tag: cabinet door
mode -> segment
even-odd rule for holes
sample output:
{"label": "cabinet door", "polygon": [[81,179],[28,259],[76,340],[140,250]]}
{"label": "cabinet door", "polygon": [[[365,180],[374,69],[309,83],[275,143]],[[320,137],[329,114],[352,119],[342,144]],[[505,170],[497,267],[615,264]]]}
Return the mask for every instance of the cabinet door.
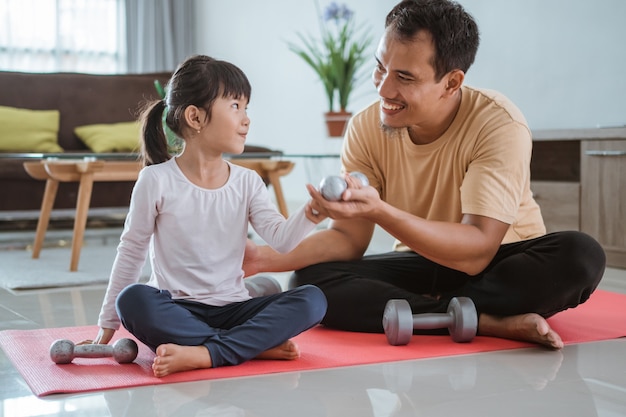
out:
{"label": "cabinet door", "polygon": [[626,267],[626,140],[587,140],[581,142],[581,230],[596,238],[604,248],[607,254],[607,264],[611,266]]}
{"label": "cabinet door", "polygon": [[579,230],[580,192],[580,184],[576,182],[542,181],[531,181],[531,189],[533,193],[533,197],[540,207],[547,233],[568,230]]}

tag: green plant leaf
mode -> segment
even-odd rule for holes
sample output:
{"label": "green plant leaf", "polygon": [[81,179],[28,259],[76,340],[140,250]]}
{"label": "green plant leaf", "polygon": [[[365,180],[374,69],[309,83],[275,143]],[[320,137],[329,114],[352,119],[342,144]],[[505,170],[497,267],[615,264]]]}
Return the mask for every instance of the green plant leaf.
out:
{"label": "green plant leaf", "polygon": [[[348,18],[342,18],[335,16],[324,23],[318,7],[321,37],[317,38],[307,35],[296,33],[301,45],[288,41],[288,48],[303,59],[315,72],[321,81],[328,101],[329,111],[335,111],[335,98],[338,98],[339,110],[345,111],[348,105],[350,96],[356,86],[363,80],[362,73],[363,66],[369,59],[368,50],[373,40],[366,27],[357,28],[354,19],[354,14],[344,5],[340,6],[349,11]],[[330,4],[335,10],[339,10],[337,4]]]}

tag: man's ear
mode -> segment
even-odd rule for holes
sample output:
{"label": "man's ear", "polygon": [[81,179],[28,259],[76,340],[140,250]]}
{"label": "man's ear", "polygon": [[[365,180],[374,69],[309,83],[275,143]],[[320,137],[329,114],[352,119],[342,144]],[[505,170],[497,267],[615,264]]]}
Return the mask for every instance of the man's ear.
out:
{"label": "man's ear", "polygon": [[450,96],[457,92],[464,82],[465,74],[462,70],[457,69],[449,72],[445,77],[447,78],[446,85],[446,90],[445,95]]}

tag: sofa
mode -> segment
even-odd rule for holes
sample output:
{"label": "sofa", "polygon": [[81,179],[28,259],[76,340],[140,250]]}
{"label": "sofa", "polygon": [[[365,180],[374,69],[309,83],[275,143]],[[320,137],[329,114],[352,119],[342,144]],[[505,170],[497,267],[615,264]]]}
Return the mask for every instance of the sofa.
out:
{"label": "sofa", "polygon": [[[39,210],[44,192],[45,181],[32,179],[24,170],[22,163],[48,157],[58,157],[96,155],[103,159],[112,153],[117,157],[136,158],[137,147],[120,146],[116,140],[119,129],[135,129],[134,140],[138,144],[138,125],[135,121],[142,105],[148,100],[159,98],[154,80],[165,86],[171,74],[165,73],[98,75],[74,73],[28,73],[0,71],[0,156],[0,213],[10,211]],[[122,182],[98,182],[94,184],[90,207],[128,207],[134,181]],[[78,183],[60,183],[54,205],[55,209],[75,208],[78,189]],[[100,133],[88,137],[78,136],[77,132],[96,129]],[[263,147],[247,146],[245,152],[264,152],[270,150]]]}

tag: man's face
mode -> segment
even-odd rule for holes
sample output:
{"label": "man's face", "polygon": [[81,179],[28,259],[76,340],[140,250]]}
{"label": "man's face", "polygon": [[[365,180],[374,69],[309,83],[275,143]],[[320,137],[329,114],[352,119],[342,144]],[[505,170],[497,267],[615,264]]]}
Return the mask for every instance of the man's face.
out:
{"label": "man's face", "polygon": [[411,41],[401,41],[391,33],[386,31],[379,43],[376,55],[377,65],[373,73],[373,81],[378,91],[381,100],[380,105],[381,121],[385,127],[393,128],[414,127],[428,129],[444,117],[441,113],[447,79],[445,75],[439,82],[435,82],[435,71],[431,63],[434,53],[434,47],[430,33],[423,31],[419,32]]}

